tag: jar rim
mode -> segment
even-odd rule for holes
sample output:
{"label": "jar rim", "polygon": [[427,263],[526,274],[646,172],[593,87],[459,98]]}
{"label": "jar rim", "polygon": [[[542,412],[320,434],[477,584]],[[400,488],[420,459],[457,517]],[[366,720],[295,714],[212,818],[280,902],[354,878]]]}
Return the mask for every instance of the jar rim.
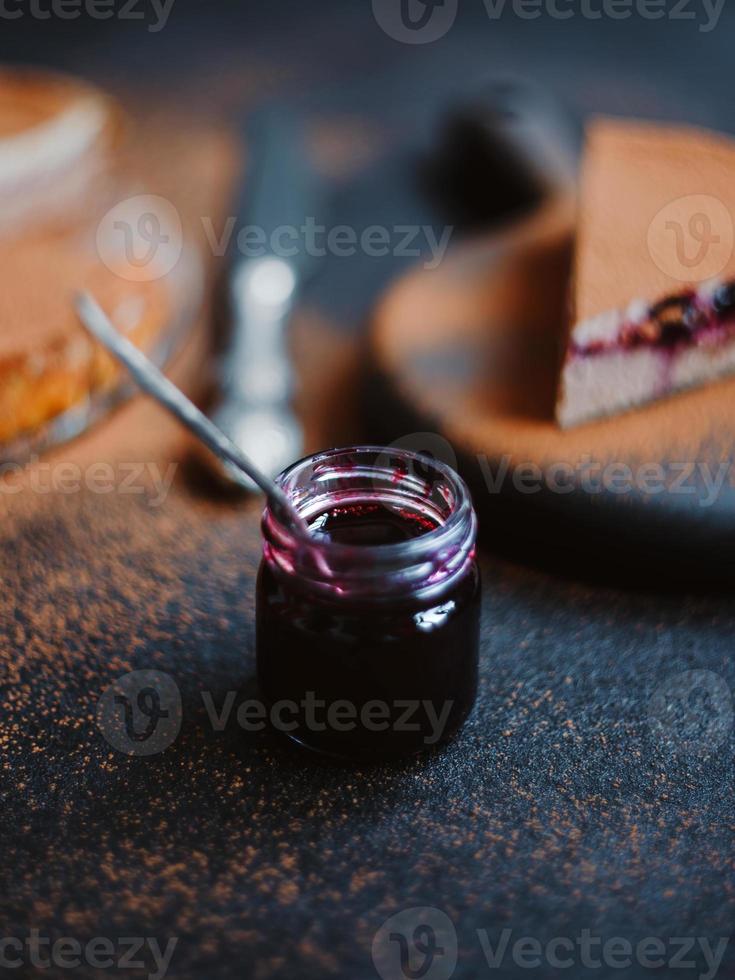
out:
{"label": "jar rim", "polygon": [[[436,458],[407,449],[372,445],[359,445],[334,448],[307,455],[292,464],[276,477],[276,481],[292,503],[299,509],[298,503],[293,496],[296,480],[309,466],[328,463],[349,455],[370,455],[379,457],[390,453],[394,457],[415,462],[429,467],[439,476],[443,477],[451,486],[454,497],[448,517],[426,532],[405,541],[389,543],[352,545],[327,539],[318,541],[320,549],[337,559],[341,557],[353,559],[358,548],[360,554],[375,561],[395,559],[406,556],[407,552],[416,552],[439,547],[446,540],[451,540],[461,525],[473,512],[472,500],[468,487],[460,475],[449,466]],[[277,521],[276,517],[266,506],[266,511]]]}
{"label": "jar rim", "polygon": [[[398,597],[433,597],[442,593],[465,572],[475,556],[477,522],[469,491],[461,477],[449,466],[431,457],[400,448],[373,446],[358,446],[332,449],[307,456],[291,465],[276,480],[306,523],[338,505],[380,501],[389,506],[404,507],[436,521],[436,526],[404,541],[379,544],[357,544],[314,538],[314,548],[266,506],[263,515],[264,560],[280,576],[299,581],[303,589],[341,600],[351,597],[373,601],[386,601]],[[427,471],[427,478],[421,477],[421,469]]]}

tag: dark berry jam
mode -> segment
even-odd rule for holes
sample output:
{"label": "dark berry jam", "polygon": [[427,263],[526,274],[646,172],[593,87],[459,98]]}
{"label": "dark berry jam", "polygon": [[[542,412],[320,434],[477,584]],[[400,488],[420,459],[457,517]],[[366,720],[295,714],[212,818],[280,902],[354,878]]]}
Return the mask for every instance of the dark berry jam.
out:
{"label": "dark berry jam", "polygon": [[[284,489],[298,499],[314,540],[314,555],[293,549],[267,510],[264,516],[265,553],[258,577],[256,635],[259,686],[279,729],[297,742],[322,752],[343,757],[376,758],[421,751],[443,743],[455,734],[472,709],[477,691],[480,601],[479,574],[474,556],[475,519],[462,482],[444,466],[435,471],[436,486],[408,473],[392,483],[375,460],[379,450],[359,449],[323,454],[313,492],[318,506],[311,510],[291,487],[293,468],[281,478]],[[356,476],[336,467],[335,454],[361,456]]]}
{"label": "dark berry jam", "polygon": [[710,297],[690,290],[679,295],[668,297],[651,306],[641,321],[623,323],[616,337],[582,346],[572,343],[571,350],[574,357],[588,357],[610,352],[644,347],[655,348],[667,352],[678,350],[685,346],[716,341],[724,337],[730,337],[735,328],[735,282],[726,282],[719,286]]}
{"label": "dark berry jam", "polygon": [[394,509],[379,502],[367,502],[333,507],[311,521],[309,527],[316,539],[351,545],[372,545],[395,544],[412,539],[437,528],[440,524],[430,516],[417,513],[405,508]]}
{"label": "dark berry jam", "polygon": [[695,304],[693,295],[688,294],[667,298],[654,305],[649,312],[648,322],[655,327],[654,340],[659,346],[669,348],[689,341],[702,321]]}
{"label": "dark berry jam", "polygon": [[716,290],[713,300],[713,304],[715,312],[718,316],[723,318],[735,316],[735,282],[730,282],[722,285]]}

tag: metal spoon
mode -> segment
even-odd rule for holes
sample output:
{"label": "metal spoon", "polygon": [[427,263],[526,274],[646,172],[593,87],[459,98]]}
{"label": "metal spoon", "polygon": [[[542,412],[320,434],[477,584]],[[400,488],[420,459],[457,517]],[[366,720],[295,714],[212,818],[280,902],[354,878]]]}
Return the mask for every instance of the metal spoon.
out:
{"label": "metal spoon", "polygon": [[268,476],[261,472],[233,441],[212,423],[147,357],[116,329],[94,298],[88,293],[83,292],[76,295],[75,305],[82,324],[112,355],[126,367],[138,385],[185,425],[192,432],[218,457],[247,475],[265,494],[270,504],[302,538],[313,542],[306,524],[280,487]]}

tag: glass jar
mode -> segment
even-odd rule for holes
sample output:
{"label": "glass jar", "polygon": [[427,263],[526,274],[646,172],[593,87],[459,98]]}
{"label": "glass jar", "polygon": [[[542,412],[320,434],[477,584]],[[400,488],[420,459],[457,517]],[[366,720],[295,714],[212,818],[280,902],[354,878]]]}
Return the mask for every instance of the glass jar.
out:
{"label": "glass jar", "polygon": [[323,452],[292,465],[277,480],[311,530],[315,546],[306,545],[269,507],[261,520],[265,547],[257,583],[256,642],[259,685],[275,728],[307,747],[338,756],[376,757],[417,752],[445,741],[455,734],[473,708],[477,687],[480,604],[480,578],[475,556],[477,522],[466,485],[449,467],[432,459],[402,450],[361,447]]}

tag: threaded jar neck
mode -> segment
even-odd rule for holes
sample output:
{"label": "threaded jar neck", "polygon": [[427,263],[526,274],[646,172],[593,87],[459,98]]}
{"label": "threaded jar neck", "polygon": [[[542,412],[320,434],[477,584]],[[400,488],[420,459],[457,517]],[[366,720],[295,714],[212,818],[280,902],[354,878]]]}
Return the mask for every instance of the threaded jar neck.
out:
{"label": "threaded jar neck", "polygon": [[[404,450],[367,447],[330,450],[301,460],[282,473],[277,482],[315,535],[313,548],[308,547],[267,507],[263,514],[264,558],[276,576],[303,591],[337,601],[389,602],[438,598],[462,578],[474,560],[477,524],[469,492],[461,478],[445,465],[433,459]],[[320,533],[320,525],[337,515],[368,510],[382,513],[411,527],[413,537],[389,543],[343,543]]]}

